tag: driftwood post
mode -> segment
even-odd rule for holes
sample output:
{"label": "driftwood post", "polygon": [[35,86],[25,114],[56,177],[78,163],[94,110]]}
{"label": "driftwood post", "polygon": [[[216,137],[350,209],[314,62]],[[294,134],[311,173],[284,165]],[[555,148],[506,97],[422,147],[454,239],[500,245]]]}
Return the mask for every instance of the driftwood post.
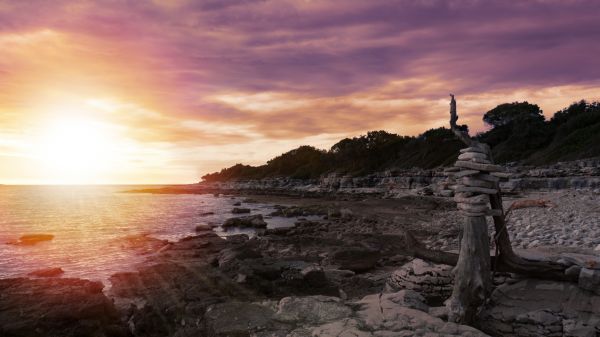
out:
{"label": "driftwood post", "polygon": [[453,174],[458,183],[455,189],[455,199],[459,208],[465,216],[465,220],[458,261],[454,270],[455,274],[455,281],[452,295],[446,303],[450,321],[471,324],[491,291],[491,270],[489,241],[486,216],[502,215],[501,210],[495,210],[488,207],[489,197],[499,193],[497,185],[499,178],[493,174],[502,171],[502,167],[492,164],[491,151],[487,145],[472,140],[467,133],[459,129],[456,123],[458,119],[455,97],[451,94],[450,113],[450,123],[452,131],[469,147],[462,149],[455,166]]}

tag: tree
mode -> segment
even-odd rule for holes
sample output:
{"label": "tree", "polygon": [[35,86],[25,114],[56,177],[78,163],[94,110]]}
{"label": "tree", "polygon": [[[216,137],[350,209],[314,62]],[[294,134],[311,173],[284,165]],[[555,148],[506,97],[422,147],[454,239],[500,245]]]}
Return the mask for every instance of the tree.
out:
{"label": "tree", "polygon": [[485,113],[483,119],[485,123],[493,127],[504,126],[516,121],[524,121],[531,120],[544,121],[544,117],[541,110],[538,105],[531,104],[526,101],[524,102],[519,102],[507,103],[499,105],[493,109]]}

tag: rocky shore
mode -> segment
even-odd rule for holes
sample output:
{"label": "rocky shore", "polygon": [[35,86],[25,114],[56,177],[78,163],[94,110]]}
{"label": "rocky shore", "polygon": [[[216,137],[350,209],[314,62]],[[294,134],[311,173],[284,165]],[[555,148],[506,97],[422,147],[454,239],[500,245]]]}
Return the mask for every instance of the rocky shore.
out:
{"label": "rocky shore", "polygon": [[[599,216],[600,194],[592,190],[569,190],[514,194],[504,200],[506,210],[515,201],[530,199],[549,200],[542,207],[514,209],[509,217],[509,230],[516,246],[523,248],[519,253],[532,259],[550,258],[572,266],[571,271],[584,275],[579,284],[521,278],[517,275],[495,273],[493,293],[475,328],[448,322],[443,304],[451,292],[453,279],[452,266],[436,265],[411,257],[404,237],[407,229],[430,247],[448,251],[457,250],[461,218],[452,199],[425,195],[406,195],[391,199],[367,197],[348,198],[344,196],[312,198],[283,197],[270,195],[253,195],[251,200],[239,197],[239,208],[251,209],[251,201],[280,204],[272,215],[297,218],[294,228],[264,228],[264,220],[246,212],[232,214],[232,218],[248,219],[259,235],[251,238],[246,235],[219,236],[208,226],[199,225],[194,236],[172,243],[159,242],[148,237],[128,238],[128,249],[153,250],[144,267],[128,272],[114,274],[106,286],[96,282],[63,278],[0,279],[0,336],[342,336],[596,336],[600,331],[600,249]],[[242,220],[233,220],[231,226],[245,226]],[[318,221],[305,220],[318,215]]]}
{"label": "rocky shore", "polygon": [[[389,198],[397,198],[415,192],[423,194],[449,197],[453,196],[447,173],[443,168],[429,170],[419,169],[394,170],[358,177],[342,175],[335,173],[323,176],[318,179],[294,179],[285,177],[254,180],[240,180],[221,182],[203,182],[196,184],[156,189],[133,191],[136,192],[167,193],[240,193],[265,194],[283,196],[310,196],[317,197],[338,195],[342,194]],[[549,191],[567,189],[600,189],[600,158],[596,158],[558,163],[541,167],[509,165],[507,170],[511,177],[506,181],[501,182],[501,188],[505,192]]]}

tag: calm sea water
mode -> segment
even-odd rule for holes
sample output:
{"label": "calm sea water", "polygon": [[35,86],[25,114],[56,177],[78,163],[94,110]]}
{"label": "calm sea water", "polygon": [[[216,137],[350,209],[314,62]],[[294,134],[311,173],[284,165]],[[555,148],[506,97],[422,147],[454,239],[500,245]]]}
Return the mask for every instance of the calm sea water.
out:
{"label": "calm sea water", "polygon": [[[130,270],[147,258],[138,251],[122,247],[122,239],[128,235],[147,234],[153,237],[173,241],[194,234],[195,225],[204,224],[219,225],[232,216],[231,211],[234,203],[244,199],[224,196],[218,197],[211,195],[177,195],[124,193],[125,190],[143,187],[113,186],[0,186],[0,278],[23,276],[32,271],[44,268],[61,267],[65,272],[64,277],[79,277],[106,282],[109,276],[116,272]],[[32,246],[21,246],[6,244],[10,241],[18,239],[22,234],[55,234],[53,241],[39,243]],[[292,226],[295,219],[268,216],[266,220],[270,228]],[[252,214],[268,214],[274,210],[273,206],[253,203],[241,205],[252,209]],[[204,212],[214,212],[214,215],[202,216]],[[223,232],[215,228],[220,235],[232,234]],[[245,231],[252,235],[251,230]]]}

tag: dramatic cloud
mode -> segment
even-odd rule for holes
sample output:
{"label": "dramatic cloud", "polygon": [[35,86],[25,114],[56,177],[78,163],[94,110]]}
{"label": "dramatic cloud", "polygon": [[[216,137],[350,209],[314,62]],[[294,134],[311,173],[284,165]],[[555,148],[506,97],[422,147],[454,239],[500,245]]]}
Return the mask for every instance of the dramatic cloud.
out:
{"label": "dramatic cloud", "polygon": [[[278,153],[304,143],[327,147],[338,137],[351,136],[376,128],[412,135],[447,124],[447,93],[456,93],[464,122],[470,124],[472,130],[482,130],[481,114],[502,102],[527,100],[539,104],[548,116],[576,99],[600,99],[600,20],[600,2],[592,0],[533,0],[529,1],[471,0],[396,0],[374,1],[346,0],[265,0],[43,1],[0,1],[0,154],[3,164],[24,153],[30,136],[45,118],[75,111],[113,124],[138,149],[132,161],[140,162],[143,154],[151,153],[163,159],[143,168],[150,178],[139,181],[195,181],[200,174],[237,162],[257,164]],[[0,174],[0,180],[14,180],[17,169]]]}

